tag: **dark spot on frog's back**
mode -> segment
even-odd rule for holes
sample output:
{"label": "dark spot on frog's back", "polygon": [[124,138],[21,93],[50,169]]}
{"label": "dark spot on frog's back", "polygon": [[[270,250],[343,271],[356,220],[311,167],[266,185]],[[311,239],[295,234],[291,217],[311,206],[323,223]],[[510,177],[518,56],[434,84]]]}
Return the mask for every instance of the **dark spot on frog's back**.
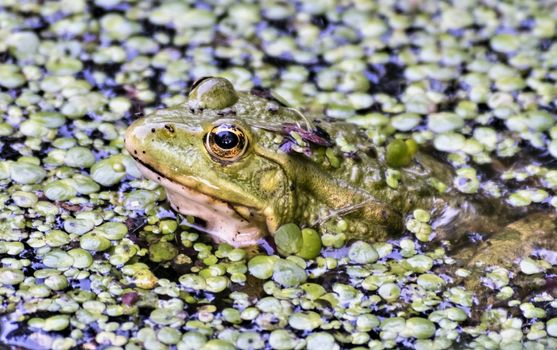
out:
{"label": "dark spot on frog's back", "polygon": [[257,97],[263,98],[276,103],[280,106],[285,107],[289,107],[282,101],[281,101],[274,96],[271,90],[261,87],[254,87],[250,90],[250,94]]}
{"label": "dark spot on frog's back", "polygon": [[[331,137],[329,133],[319,125],[315,125],[314,130],[314,131],[317,135],[330,141],[331,139]],[[319,124],[320,120],[318,120],[317,119],[316,124]]]}
{"label": "dark spot on frog's back", "polygon": [[377,151],[375,147],[370,147],[366,149],[365,149],[364,153],[369,157],[374,159],[378,157]]}
{"label": "dark spot on frog's back", "polygon": [[155,131],[155,128],[152,128],[151,131],[153,133],[155,133],[156,129]]}
{"label": "dark spot on frog's back", "polygon": [[355,161],[355,162],[359,162],[363,159],[355,152],[354,151],[350,152],[346,152],[342,154],[347,158],[349,158]]}
{"label": "dark spot on frog's back", "polygon": [[266,105],[266,110],[274,113],[279,111],[279,106],[277,104],[273,103],[268,103],[267,107]]}
{"label": "dark spot on frog's back", "polygon": [[173,125],[169,124],[165,124],[164,126],[166,130],[167,130],[171,133],[174,133],[175,129],[174,129]]}
{"label": "dark spot on frog's back", "polygon": [[236,111],[231,108],[225,108],[225,109],[218,111],[217,110],[217,115],[221,116],[232,115],[236,115]]}

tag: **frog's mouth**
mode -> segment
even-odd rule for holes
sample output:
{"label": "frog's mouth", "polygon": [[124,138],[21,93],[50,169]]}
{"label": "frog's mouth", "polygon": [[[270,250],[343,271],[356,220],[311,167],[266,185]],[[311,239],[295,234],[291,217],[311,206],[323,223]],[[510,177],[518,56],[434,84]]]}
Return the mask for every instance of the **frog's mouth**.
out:
{"label": "frog's mouth", "polygon": [[265,216],[259,213],[256,209],[223,201],[173,181],[134,157],[140,170],[144,176],[158,183],[166,189],[167,196],[173,209],[185,215],[190,215],[203,219],[206,223],[204,227],[195,227],[213,236],[215,240],[225,242],[235,247],[242,247],[254,245],[267,233],[267,228]]}

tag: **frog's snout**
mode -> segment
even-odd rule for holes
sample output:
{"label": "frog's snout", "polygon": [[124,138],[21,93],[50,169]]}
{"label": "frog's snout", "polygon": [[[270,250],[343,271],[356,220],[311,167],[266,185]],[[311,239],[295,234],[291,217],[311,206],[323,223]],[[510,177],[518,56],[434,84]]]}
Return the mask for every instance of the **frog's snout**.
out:
{"label": "frog's snout", "polygon": [[192,88],[189,94],[189,102],[192,107],[197,108],[222,109],[230,107],[238,101],[238,95],[231,82],[225,78],[208,76],[198,79],[192,86]]}
{"label": "frog's snout", "polygon": [[125,146],[127,150],[133,157],[137,158],[143,153],[145,153],[145,150],[142,150],[142,144],[141,140],[145,140],[149,132],[151,132],[149,127],[146,123],[144,117],[135,121],[127,128],[124,136]]}

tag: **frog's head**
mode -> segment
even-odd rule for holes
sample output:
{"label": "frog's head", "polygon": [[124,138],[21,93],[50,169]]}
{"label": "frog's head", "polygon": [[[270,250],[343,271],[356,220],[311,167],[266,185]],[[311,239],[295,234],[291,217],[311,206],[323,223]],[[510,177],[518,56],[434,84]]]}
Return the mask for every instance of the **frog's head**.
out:
{"label": "frog's head", "polygon": [[174,208],[181,213],[198,217],[206,221],[206,230],[221,240],[236,246],[252,245],[265,233],[274,233],[278,226],[293,219],[295,204],[293,176],[297,170],[288,154],[280,151],[280,138],[277,133],[281,125],[295,125],[304,121],[300,113],[283,105],[279,101],[261,97],[261,93],[237,92],[229,81],[223,78],[207,77],[194,84],[186,102],[176,107],[158,110],[145,118],[136,121],[126,130],[125,141],[127,150],[135,159],[144,175],[165,187],[169,200]]}

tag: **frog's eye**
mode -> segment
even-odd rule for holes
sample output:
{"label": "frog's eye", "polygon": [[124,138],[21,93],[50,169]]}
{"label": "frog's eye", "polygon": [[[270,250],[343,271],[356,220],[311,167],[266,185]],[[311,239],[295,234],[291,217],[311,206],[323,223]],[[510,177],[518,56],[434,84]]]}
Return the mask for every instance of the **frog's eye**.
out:
{"label": "frog's eye", "polygon": [[246,134],[241,129],[234,125],[228,124],[222,124],[215,127],[206,135],[205,146],[210,155],[218,160],[228,162],[237,160],[244,155],[248,145]]}
{"label": "frog's eye", "polygon": [[196,81],[193,85],[188,97],[189,102],[196,108],[222,109],[230,107],[238,101],[238,96],[231,82],[224,78],[216,77],[205,77]]}
{"label": "frog's eye", "polygon": [[203,82],[203,81],[214,78],[211,76],[204,76],[194,81],[194,82],[190,88],[190,93],[198,86]]}

